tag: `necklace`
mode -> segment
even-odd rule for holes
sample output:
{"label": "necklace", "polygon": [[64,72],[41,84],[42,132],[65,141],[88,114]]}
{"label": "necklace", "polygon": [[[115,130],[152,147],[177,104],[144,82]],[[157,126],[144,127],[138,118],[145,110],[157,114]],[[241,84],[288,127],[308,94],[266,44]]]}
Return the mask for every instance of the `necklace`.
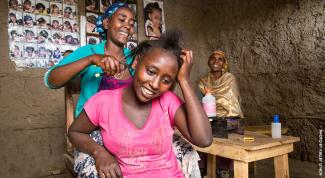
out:
{"label": "necklace", "polygon": [[[126,68],[125,68],[121,71],[123,72],[117,73],[115,74],[114,77],[115,78],[119,80],[123,79],[125,71]],[[121,60],[114,58],[118,61],[120,62],[118,63],[125,64],[125,58],[123,53],[123,57],[122,60]],[[105,45],[104,49],[104,53],[105,55],[109,55],[107,50]]]}

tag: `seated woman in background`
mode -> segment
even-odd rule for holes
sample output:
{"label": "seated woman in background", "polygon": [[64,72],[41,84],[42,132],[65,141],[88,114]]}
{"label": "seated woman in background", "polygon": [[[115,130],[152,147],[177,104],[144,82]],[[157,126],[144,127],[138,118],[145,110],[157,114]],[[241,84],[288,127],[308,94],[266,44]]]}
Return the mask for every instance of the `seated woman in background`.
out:
{"label": "seated woman in background", "polygon": [[243,117],[243,115],[240,104],[240,95],[237,83],[234,75],[229,72],[229,65],[227,60],[223,51],[218,50],[213,52],[209,58],[208,63],[210,71],[207,75],[201,78],[198,82],[198,86],[202,94],[204,95],[209,91],[216,99],[216,109],[217,117],[222,118],[226,118],[228,122],[228,130],[234,129],[232,122],[237,122],[235,121]]}
{"label": "seated woman in background", "polygon": [[[227,120],[227,126],[228,132],[235,132],[241,134],[243,133],[242,126],[242,121],[243,115],[240,104],[240,95],[237,83],[234,75],[229,72],[229,65],[226,57],[223,51],[218,50],[213,52],[210,56],[208,61],[208,65],[210,69],[210,72],[198,81],[198,86],[202,94],[204,95],[209,92],[216,98],[216,110],[217,118],[222,118]],[[231,160],[225,158],[217,157],[217,161],[218,169],[217,173],[219,177],[224,178],[230,177],[230,171],[229,170],[232,166]]]}

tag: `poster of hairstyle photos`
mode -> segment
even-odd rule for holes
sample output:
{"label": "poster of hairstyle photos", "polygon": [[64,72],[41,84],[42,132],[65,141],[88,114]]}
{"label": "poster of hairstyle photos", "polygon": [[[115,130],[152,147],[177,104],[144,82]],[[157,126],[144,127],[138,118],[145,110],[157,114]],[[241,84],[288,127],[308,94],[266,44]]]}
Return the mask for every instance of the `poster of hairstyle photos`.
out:
{"label": "poster of hairstyle photos", "polygon": [[9,9],[8,14],[8,22],[9,56],[11,60],[15,62],[17,69],[30,68],[48,68],[56,64],[63,58],[62,55],[66,50],[76,50],[80,45],[80,39],[79,20],[77,17],[77,0],[8,0],[8,5]]}
{"label": "poster of hairstyle photos", "polygon": [[145,35],[150,39],[156,39],[160,37],[163,32],[164,34],[165,30],[164,14],[163,5],[163,1],[151,0],[143,0],[144,8],[144,13],[145,31]]}
{"label": "poster of hairstyle photos", "polygon": [[126,1],[129,7],[134,15],[135,19],[134,24],[134,33],[130,38],[126,45],[127,48],[131,50],[135,48],[137,46],[138,42],[138,27],[137,23],[138,25],[137,18],[137,1],[135,0],[130,0]]}
{"label": "poster of hairstyle photos", "polygon": [[112,0],[100,0],[100,13],[104,13],[107,8],[113,3]]}
{"label": "poster of hairstyle photos", "polygon": [[87,44],[97,44],[101,42],[100,38],[97,36],[88,35],[87,38]]}
{"label": "poster of hairstyle photos", "polygon": [[96,20],[98,16],[98,14],[89,12],[87,12],[86,15],[86,32],[89,33],[93,33],[93,30],[96,26]]}

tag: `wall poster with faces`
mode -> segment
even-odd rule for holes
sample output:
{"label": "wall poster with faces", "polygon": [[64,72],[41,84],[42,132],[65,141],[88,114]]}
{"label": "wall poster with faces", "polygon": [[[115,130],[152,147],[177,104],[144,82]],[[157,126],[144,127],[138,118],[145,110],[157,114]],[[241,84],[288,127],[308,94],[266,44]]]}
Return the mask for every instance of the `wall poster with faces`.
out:
{"label": "wall poster with faces", "polygon": [[[103,14],[109,6],[115,2],[117,0],[86,0],[86,44],[96,44],[101,42],[100,36],[98,34],[94,29],[96,26],[96,21],[97,17],[103,15]],[[125,47],[131,49],[135,48],[137,46],[138,42],[138,36],[137,15],[137,0],[120,0],[120,2],[124,2],[128,4],[129,7],[133,13],[135,17],[134,26],[134,34],[130,37],[128,42]]]}
{"label": "wall poster with faces", "polygon": [[63,58],[62,54],[67,50],[76,50],[80,45],[80,38],[79,19],[77,15],[78,9],[77,0],[8,0],[8,5],[9,9],[8,16],[9,56],[11,60],[15,62],[17,69],[30,68],[48,68],[56,64]]}

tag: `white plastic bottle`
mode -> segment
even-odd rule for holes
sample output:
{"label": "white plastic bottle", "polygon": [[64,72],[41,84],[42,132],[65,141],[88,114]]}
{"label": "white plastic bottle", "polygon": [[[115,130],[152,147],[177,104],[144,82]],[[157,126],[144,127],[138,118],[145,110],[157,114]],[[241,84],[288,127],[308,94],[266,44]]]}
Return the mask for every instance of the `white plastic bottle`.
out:
{"label": "white plastic bottle", "polygon": [[279,115],[274,115],[273,118],[272,127],[271,125],[272,129],[272,138],[281,138],[281,123],[279,121]]}
{"label": "white plastic bottle", "polygon": [[202,101],[203,107],[208,117],[216,117],[216,100],[214,96],[212,95],[210,94],[212,93],[207,93],[202,99]]}

